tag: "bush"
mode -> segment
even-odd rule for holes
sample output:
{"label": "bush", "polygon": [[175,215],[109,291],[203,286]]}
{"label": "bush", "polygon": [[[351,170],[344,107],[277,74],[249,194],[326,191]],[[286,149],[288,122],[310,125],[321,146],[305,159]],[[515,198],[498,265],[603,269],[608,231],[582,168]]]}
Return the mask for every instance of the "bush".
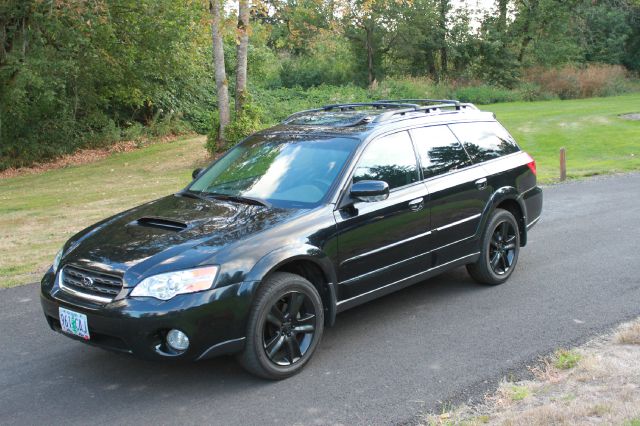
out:
{"label": "bush", "polygon": [[263,122],[263,118],[264,114],[263,110],[248,98],[243,109],[234,116],[231,121],[224,129],[224,145],[220,146],[218,142],[219,138],[218,129],[220,125],[216,122],[214,127],[207,136],[207,141],[205,145],[206,149],[213,155],[223,151],[236,144],[251,134],[256,132],[267,126]]}
{"label": "bush", "polygon": [[475,86],[461,87],[456,89],[453,97],[463,102],[470,102],[478,104],[487,104],[503,102],[512,102],[521,100],[520,94],[516,91],[487,85],[481,85],[479,86]]}
{"label": "bush", "polygon": [[566,66],[559,68],[546,69],[538,67],[529,69],[525,74],[525,80],[540,86],[543,91],[554,94],[563,99],[572,99],[601,96],[610,96],[626,92],[628,85],[626,71],[621,65],[590,64],[582,69],[575,66]]}
{"label": "bush", "polygon": [[444,85],[436,85],[431,79],[424,77],[404,77],[400,78],[387,78],[380,83],[377,88],[371,90],[373,97],[379,99],[413,99],[436,98],[441,98],[446,97],[447,87]]}

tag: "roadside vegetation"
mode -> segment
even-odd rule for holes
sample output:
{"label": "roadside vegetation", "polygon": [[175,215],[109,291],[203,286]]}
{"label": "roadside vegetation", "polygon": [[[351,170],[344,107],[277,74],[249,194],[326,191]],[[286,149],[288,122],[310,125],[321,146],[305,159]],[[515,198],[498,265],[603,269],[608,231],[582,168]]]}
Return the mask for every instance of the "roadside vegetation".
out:
{"label": "roadside vegetation", "polygon": [[[105,155],[92,151],[89,159],[100,158],[87,164],[73,165],[73,161],[61,162],[68,167],[34,173],[20,172],[17,176],[0,179],[0,288],[38,281],[61,244],[77,231],[107,216],[142,203],[179,190],[189,182],[191,171],[211,161],[210,153],[204,148],[206,138],[191,136]],[[595,99],[535,102],[488,105],[484,109],[496,112],[497,116],[514,135],[522,147],[536,159],[539,178],[542,183],[552,183],[558,178],[558,150],[562,145],[568,148],[568,174],[570,178],[599,174],[640,170],[640,121],[622,119],[618,116],[640,106],[640,93],[623,96]]]}
{"label": "roadside vegetation", "polygon": [[611,424],[629,426],[640,425],[640,330],[640,318],[632,322],[621,325],[614,333],[598,338],[582,346],[569,350],[559,350],[554,354],[541,360],[536,366],[530,368],[533,378],[529,380],[514,382],[503,381],[495,392],[487,395],[484,403],[474,406],[465,405],[437,414],[425,415],[421,422],[426,425],[533,425],[568,424],[572,425]]}
{"label": "roadside vegetation", "polygon": [[109,147],[115,143],[192,132],[209,135],[209,149],[214,155],[251,132],[279,121],[286,113],[331,102],[405,97],[456,98],[481,104],[609,96],[637,90],[640,67],[640,3],[636,0],[496,0],[492,3],[445,0],[334,0],[226,1],[222,0],[4,0],[0,5],[0,170],[50,161],[80,149]]}

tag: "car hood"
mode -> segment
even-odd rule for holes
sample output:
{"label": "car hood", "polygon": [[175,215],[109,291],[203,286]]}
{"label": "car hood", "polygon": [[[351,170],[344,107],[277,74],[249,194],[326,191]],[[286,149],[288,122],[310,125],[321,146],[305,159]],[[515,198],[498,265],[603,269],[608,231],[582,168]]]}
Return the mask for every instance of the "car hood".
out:
{"label": "car hood", "polygon": [[[267,207],[212,199],[195,199],[177,195],[172,195],[142,205],[107,219],[84,230],[69,242],[63,260],[64,264],[69,263],[120,274],[132,269],[137,269],[136,275],[142,275],[145,270],[160,263],[175,263],[182,252],[202,246],[206,248],[201,251],[209,257],[221,248],[281,223],[301,214],[302,210]],[[193,262],[204,261],[191,256]],[[197,265],[188,265],[183,261],[183,266],[192,267]]]}

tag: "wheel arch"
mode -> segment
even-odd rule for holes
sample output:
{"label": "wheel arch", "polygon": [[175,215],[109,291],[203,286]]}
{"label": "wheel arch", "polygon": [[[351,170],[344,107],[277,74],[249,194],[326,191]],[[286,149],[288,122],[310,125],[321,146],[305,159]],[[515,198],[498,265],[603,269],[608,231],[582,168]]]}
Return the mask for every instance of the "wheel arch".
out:
{"label": "wheel arch", "polygon": [[483,212],[481,222],[478,231],[478,236],[481,237],[485,227],[491,215],[496,208],[501,208],[512,213],[516,219],[518,223],[520,238],[520,246],[523,247],[527,244],[526,211],[526,207],[522,198],[518,192],[514,187],[501,187],[493,193]]}
{"label": "wheel arch", "polygon": [[248,280],[264,282],[273,274],[277,272],[290,272],[301,276],[310,281],[318,291],[322,301],[325,315],[325,325],[330,327],[334,324],[337,311],[336,290],[335,291],[336,275],[334,266],[326,254],[319,248],[307,245],[296,247],[289,247],[272,251],[261,259],[249,273]]}

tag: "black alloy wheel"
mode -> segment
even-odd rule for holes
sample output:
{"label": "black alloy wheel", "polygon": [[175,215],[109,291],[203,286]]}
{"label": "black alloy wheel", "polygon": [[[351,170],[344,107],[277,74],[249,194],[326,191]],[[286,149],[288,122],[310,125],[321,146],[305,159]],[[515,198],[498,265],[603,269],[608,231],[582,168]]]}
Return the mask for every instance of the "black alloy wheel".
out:
{"label": "black alloy wheel", "polygon": [[283,379],[298,373],[311,358],[322,336],[324,325],[324,313],[322,301],[316,287],[301,276],[286,272],[277,272],[270,276],[258,289],[248,320],[245,348],[238,358],[243,367],[252,374],[269,379]]}
{"label": "black alloy wheel", "polygon": [[267,356],[274,364],[282,366],[291,365],[300,360],[308,350],[315,334],[316,313],[312,301],[303,293],[294,291],[285,294],[272,305],[264,323],[263,332],[263,347]]}
{"label": "black alloy wheel", "polygon": [[467,270],[474,279],[482,284],[495,285],[505,282],[513,272],[517,263],[520,246],[520,235],[518,222],[511,212],[503,209],[496,209],[489,218],[480,242],[480,254],[478,259],[475,263],[467,265]]}
{"label": "black alloy wheel", "polygon": [[489,256],[491,268],[495,274],[500,275],[508,273],[514,263],[516,246],[516,231],[513,226],[508,220],[499,223],[494,231],[490,241]]}

